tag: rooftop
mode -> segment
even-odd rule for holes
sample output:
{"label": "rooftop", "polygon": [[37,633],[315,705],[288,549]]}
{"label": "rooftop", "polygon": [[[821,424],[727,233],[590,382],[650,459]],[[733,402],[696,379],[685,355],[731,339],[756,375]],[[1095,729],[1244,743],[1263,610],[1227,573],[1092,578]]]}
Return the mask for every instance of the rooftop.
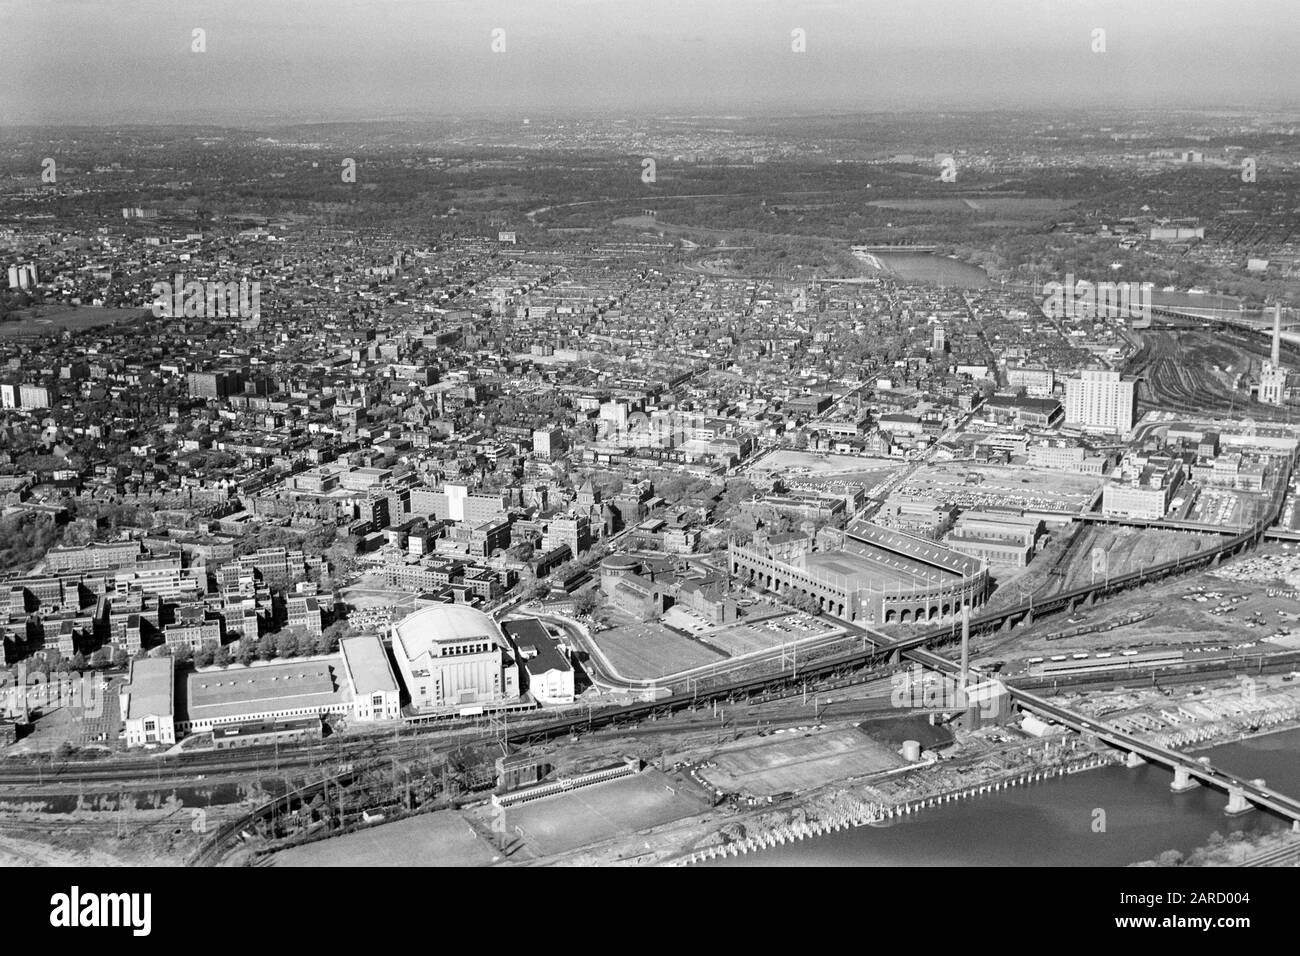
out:
{"label": "rooftop", "polygon": [[456,604],[438,604],[416,611],[405,618],[393,628],[394,641],[409,662],[429,652],[434,645],[486,637],[494,645],[500,646],[500,631],[495,621],[484,613],[468,606]]}
{"label": "rooftop", "polygon": [[157,716],[172,715],[174,700],[174,662],[170,654],[132,661],[126,690],[128,697],[124,718],[129,720],[151,715]]}
{"label": "rooftop", "polygon": [[210,719],[291,709],[327,707],[348,702],[351,698],[350,691],[335,677],[335,659],[302,659],[273,664],[199,671],[188,677],[188,711],[190,720]]}
{"label": "rooftop", "polygon": [[502,629],[514,642],[530,674],[542,674],[552,670],[567,671],[571,669],[571,665],[543,624],[535,618],[503,622]]}
{"label": "rooftop", "polygon": [[396,680],[383,645],[377,635],[364,635],[345,639],[340,644],[340,650],[356,694],[363,695],[379,692],[390,692],[398,689]]}

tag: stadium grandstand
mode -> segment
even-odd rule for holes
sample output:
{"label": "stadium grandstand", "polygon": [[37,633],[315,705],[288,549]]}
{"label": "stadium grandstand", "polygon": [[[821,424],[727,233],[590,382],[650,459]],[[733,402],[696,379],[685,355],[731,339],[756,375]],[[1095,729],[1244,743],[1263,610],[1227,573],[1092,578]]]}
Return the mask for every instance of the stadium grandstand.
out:
{"label": "stadium grandstand", "polygon": [[747,545],[732,541],[729,547],[730,572],[746,583],[792,597],[812,598],[821,611],[847,621],[871,624],[907,623],[956,619],[963,604],[981,606],[990,587],[988,573],[982,562],[928,539],[863,521],[854,521],[842,531],[822,529],[815,538],[799,532],[769,535],[760,530]]}

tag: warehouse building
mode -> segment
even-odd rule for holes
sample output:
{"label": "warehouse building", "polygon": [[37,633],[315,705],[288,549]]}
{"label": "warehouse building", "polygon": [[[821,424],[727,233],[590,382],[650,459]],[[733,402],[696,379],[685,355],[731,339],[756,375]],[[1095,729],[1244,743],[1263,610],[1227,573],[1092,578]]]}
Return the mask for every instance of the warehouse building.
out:
{"label": "warehouse building", "polygon": [[176,742],[174,686],[174,662],[170,655],[131,661],[128,681],[120,692],[119,703],[125,726],[125,738],[128,748],[153,744],[169,746]]}
{"label": "warehouse building", "polygon": [[177,728],[189,734],[209,731],[226,724],[280,722],[303,717],[347,716],[353,713],[353,693],[337,654],[326,657],[292,659],[277,663],[200,670],[189,675],[187,682],[187,717]]}
{"label": "warehouse building", "polygon": [[361,721],[398,719],[401,715],[399,686],[382,643],[376,635],[364,635],[345,639],[340,644],[340,654],[346,678],[352,689],[353,705],[352,718]]}

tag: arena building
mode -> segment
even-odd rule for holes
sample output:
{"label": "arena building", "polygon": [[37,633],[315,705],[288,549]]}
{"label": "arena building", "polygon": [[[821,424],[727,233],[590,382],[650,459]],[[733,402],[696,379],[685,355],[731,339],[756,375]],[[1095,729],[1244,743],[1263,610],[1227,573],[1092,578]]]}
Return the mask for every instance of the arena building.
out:
{"label": "arena building", "polygon": [[824,528],[815,541],[802,532],[769,536],[760,531],[747,546],[732,542],[728,553],[731,573],[743,581],[772,591],[814,598],[821,611],[846,621],[877,624],[956,619],[962,605],[981,606],[988,592],[989,575],[982,562],[934,541],[863,521],[852,522],[842,533]]}
{"label": "arena building", "polygon": [[498,703],[518,698],[520,694],[519,665],[507,639],[491,617],[466,605],[456,604],[439,604],[415,611],[394,626],[392,632],[392,650],[415,713],[431,713]]}

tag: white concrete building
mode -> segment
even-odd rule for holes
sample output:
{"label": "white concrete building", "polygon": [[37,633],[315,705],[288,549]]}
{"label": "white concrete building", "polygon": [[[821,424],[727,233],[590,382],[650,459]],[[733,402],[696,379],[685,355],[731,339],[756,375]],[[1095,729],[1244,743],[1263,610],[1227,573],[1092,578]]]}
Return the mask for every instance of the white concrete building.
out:
{"label": "white concrete building", "polygon": [[344,671],[352,688],[353,718],[360,721],[391,720],[401,718],[400,688],[390,665],[387,652],[377,635],[364,635],[345,639],[339,644]]}
{"label": "white concrete building", "polygon": [[120,710],[124,720],[127,747],[136,747],[154,744],[169,746],[176,742],[174,722],[174,661],[170,655],[131,661],[128,682],[124,685],[119,698]]}
{"label": "white concrete building", "polygon": [[498,703],[517,698],[520,694],[519,667],[509,643],[492,617],[465,605],[441,604],[420,609],[394,625],[392,632],[392,649],[413,710],[420,713],[444,711]]}
{"label": "white concrete building", "polygon": [[1123,379],[1118,371],[1094,370],[1082,370],[1080,377],[1066,380],[1066,424],[1114,434],[1125,434],[1133,427],[1135,408],[1135,382]]}

